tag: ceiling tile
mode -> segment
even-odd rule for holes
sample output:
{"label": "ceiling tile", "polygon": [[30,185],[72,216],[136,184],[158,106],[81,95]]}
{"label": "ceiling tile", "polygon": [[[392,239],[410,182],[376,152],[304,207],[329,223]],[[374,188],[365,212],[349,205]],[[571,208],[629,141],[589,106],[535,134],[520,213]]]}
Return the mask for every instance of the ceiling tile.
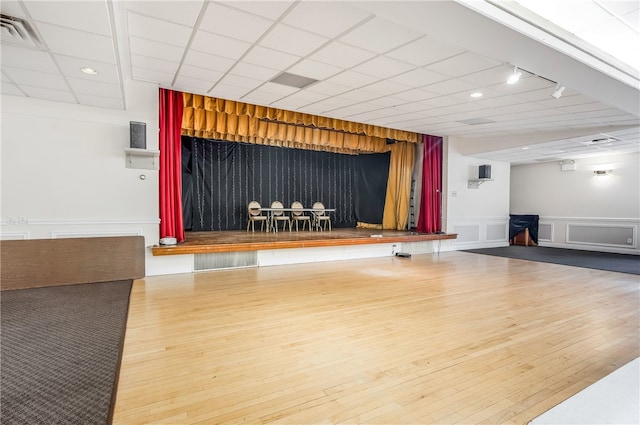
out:
{"label": "ceiling tile", "polygon": [[190,48],[202,52],[220,56],[236,60],[246,53],[251,45],[246,42],[203,31],[197,31]]}
{"label": "ceiling tile", "polygon": [[350,87],[326,81],[322,81],[308,87],[303,90],[307,91],[314,92],[323,94],[327,96],[332,96],[349,91]]}
{"label": "ceiling tile", "polygon": [[415,87],[420,87],[424,86],[449,79],[449,77],[427,69],[422,68],[418,68],[389,78],[391,81]]}
{"label": "ceiling tile", "polygon": [[476,84],[479,86],[491,86],[495,85],[500,86],[506,86],[505,90],[514,86],[508,85],[506,82],[509,77],[513,72],[513,67],[503,65],[469,74],[459,77],[462,80]]}
{"label": "ceiling tile", "polygon": [[114,2],[115,6],[122,4],[129,10],[137,14],[160,19],[166,21],[181,24],[187,26],[191,26],[195,23],[203,5],[202,1],[180,1],[160,0],[156,1],[152,0],[146,0],[144,1],[138,1],[122,2],[118,1]]}
{"label": "ceiling tile", "polygon": [[330,40],[328,38],[320,36],[286,25],[278,25],[269,32],[260,42],[261,46],[291,54],[301,56],[305,56],[317,49]]}
{"label": "ceiling tile", "polygon": [[411,88],[408,86],[393,82],[391,81],[383,80],[378,82],[368,85],[364,88],[365,90],[385,96],[387,96],[400,91],[405,91]]}
{"label": "ceiling tile", "polygon": [[68,86],[62,76],[58,74],[52,74],[29,70],[15,68],[11,68],[3,66],[3,71],[12,81],[14,83],[18,85],[27,85],[35,87],[40,87],[63,91],[68,90]]}
{"label": "ceiling tile", "polygon": [[424,88],[429,91],[443,95],[449,95],[462,92],[474,90],[478,87],[471,83],[462,80],[456,79],[447,80],[425,86]]}
{"label": "ceiling tile", "polygon": [[[24,4],[28,10],[32,18],[36,21],[44,22],[87,32],[95,33],[111,37],[111,32],[109,16],[106,0],[95,1],[25,1]],[[77,19],[80,15],[83,19]]]}
{"label": "ceiling tile", "polygon": [[275,50],[266,48],[260,46],[256,46],[247,53],[243,60],[245,62],[260,66],[264,66],[273,69],[285,70],[301,59],[299,56],[293,55]]}
{"label": "ceiling tile", "polygon": [[53,53],[87,59],[88,62],[92,60],[114,64],[116,63],[113,41],[110,37],[61,27],[49,24],[39,23],[38,29],[46,41],[48,47]]}
{"label": "ceiling tile", "polygon": [[[199,25],[199,29],[252,43],[259,39],[273,23],[272,20],[261,17],[221,4],[209,2],[205,13]],[[242,21],[242,25],[237,24]]]}
{"label": "ceiling tile", "polygon": [[64,91],[52,90],[47,88],[37,87],[26,85],[22,85],[21,89],[30,97],[41,99],[56,101],[68,103],[77,103],[75,98],[70,91]]}
{"label": "ceiling tile", "polygon": [[367,60],[372,58],[377,55],[372,52],[361,49],[338,42],[334,42],[313,53],[309,58],[325,63],[345,68],[350,68]]}
{"label": "ceiling tile", "polygon": [[118,69],[116,65],[104,63],[103,65],[96,62],[92,64],[95,70],[99,73],[95,75],[89,75],[81,71],[82,68],[87,66],[86,60],[77,58],[59,55],[55,55],[55,59],[64,75],[67,77],[78,78],[107,83],[120,84],[120,79],[118,73]]}
{"label": "ceiling tile", "polygon": [[269,80],[274,77],[280,73],[280,71],[276,69],[267,68],[267,67],[245,62],[239,62],[232,69],[231,73],[244,77],[257,79],[264,80]]}
{"label": "ceiling tile", "polygon": [[245,89],[247,91],[255,89],[261,85],[263,81],[231,74],[228,74],[219,81],[218,84],[228,85],[237,87]]}
{"label": "ceiling tile", "polygon": [[24,96],[25,96],[25,93],[16,85],[12,83],[8,82],[2,81],[1,86],[1,91],[0,91],[3,95]]}
{"label": "ceiling tile", "polygon": [[423,66],[455,56],[465,52],[465,50],[456,46],[446,44],[426,36],[413,42],[386,53],[387,56],[409,63],[419,66]]}
{"label": "ceiling tile", "polygon": [[287,72],[319,80],[328,78],[341,72],[342,68],[337,67],[313,60],[305,59],[287,69]]}
{"label": "ceiling tile", "polygon": [[131,53],[154,58],[161,59],[173,62],[181,62],[184,50],[184,48],[173,45],[154,41],[137,37],[130,37],[129,41]]}
{"label": "ceiling tile", "polygon": [[3,14],[17,17],[26,18],[26,14],[22,8],[19,2],[14,0],[1,0],[3,1],[0,3],[2,15]]}
{"label": "ceiling tile", "polygon": [[347,70],[343,72],[328,79],[327,81],[338,84],[346,86],[358,88],[370,84],[379,80],[379,78],[371,76],[354,71]]}
{"label": "ceiling tile", "polygon": [[36,70],[41,72],[52,73],[57,73],[58,71],[54,62],[46,51],[36,50],[29,48],[20,47],[3,44],[0,50],[2,66],[17,68]]}
{"label": "ceiling tile", "polygon": [[388,78],[408,71],[415,68],[411,65],[382,56],[378,56],[360,65],[354,67],[353,70],[359,72],[379,78]]}
{"label": "ceiling tile", "polygon": [[300,90],[299,88],[270,82],[268,82],[253,91],[266,94],[275,95],[277,99],[290,95]]}
{"label": "ceiling tile", "polygon": [[206,94],[208,90],[213,86],[212,82],[207,80],[203,80],[182,75],[176,77],[173,87],[179,90],[199,94]]}
{"label": "ceiling tile", "polygon": [[290,0],[269,0],[247,1],[228,0],[226,1],[221,1],[223,4],[261,16],[274,20],[278,19],[294,2]]}
{"label": "ceiling tile", "polygon": [[210,91],[206,93],[210,96],[232,100],[241,100],[242,98],[248,91],[247,89],[239,87],[226,84],[218,84]]}
{"label": "ceiling tile", "polygon": [[171,62],[159,59],[152,58],[134,54],[132,54],[131,59],[132,67],[137,68],[144,68],[162,72],[167,73],[175,74],[178,68],[179,63],[175,62]]}
{"label": "ceiling tile", "polygon": [[423,34],[408,28],[396,24],[379,17],[375,17],[342,37],[341,41],[356,47],[379,53],[383,53],[420,38]]}
{"label": "ceiling tile", "polygon": [[282,21],[283,23],[321,35],[331,38],[336,37],[372,15],[366,11],[349,6],[346,2],[322,2],[309,1],[297,3],[295,8],[286,15]]}
{"label": "ceiling tile", "polygon": [[161,71],[154,69],[132,67],[132,78],[136,80],[151,82],[157,83],[167,87],[170,87],[173,80],[175,74]]}
{"label": "ceiling tile", "polygon": [[183,63],[188,65],[211,69],[213,71],[225,72],[231,68],[234,64],[235,60],[216,55],[204,53],[196,50],[190,49],[186,54]]}
{"label": "ceiling tile", "polygon": [[440,96],[435,93],[420,89],[412,89],[406,91],[400,92],[395,94],[394,97],[405,100],[406,101],[410,101],[414,102],[428,99]]}
{"label": "ceiling tile", "polygon": [[83,94],[111,98],[121,98],[120,88],[119,84],[112,84],[100,82],[95,82],[84,79],[74,78],[68,78],[67,81],[76,94],[82,93]]}
{"label": "ceiling tile", "polygon": [[478,54],[469,52],[466,52],[461,54],[432,64],[427,67],[431,70],[454,77],[458,77],[497,67],[501,65],[501,63],[490,59]]}
{"label": "ceiling tile", "polygon": [[219,80],[219,79],[225,74],[219,71],[213,71],[207,68],[197,67],[185,64],[183,64],[180,68],[178,75],[180,77],[193,78],[202,80],[209,81],[209,87],[213,86],[215,82]]}
{"label": "ceiling tile", "polygon": [[189,27],[159,19],[148,17],[131,12],[128,12],[127,16],[129,35],[138,37],[184,48],[188,42],[192,31]]}
{"label": "ceiling tile", "polygon": [[[353,101],[354,103],[359,102],[366,102],[370,100],[375,99],[381,97],[379,94],[367,91],[366,89],[355,89],[357,90],[352,90],[339,94],[339,97]],[[365,104],[362,106],[366,108]]]}

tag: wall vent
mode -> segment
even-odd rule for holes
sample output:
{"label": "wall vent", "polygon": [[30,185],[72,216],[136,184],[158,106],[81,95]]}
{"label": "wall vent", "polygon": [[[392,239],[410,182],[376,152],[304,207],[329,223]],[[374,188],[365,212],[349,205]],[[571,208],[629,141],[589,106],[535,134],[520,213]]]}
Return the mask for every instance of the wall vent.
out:
{"label": "wall vent", "polygon": [[29,47],[41,48],[42,44],[29,22],[22,18],[1,14],[0,19],[1,34],[0,38],[3,43],[9,43]]}
{"label": "wall vent", "polygon": [[194,256],[194,271],[214,270],[243,267],[253,267],[257,266],[257,251],[244,251],[242,252],[228,252],[218,253],[196,254]]}

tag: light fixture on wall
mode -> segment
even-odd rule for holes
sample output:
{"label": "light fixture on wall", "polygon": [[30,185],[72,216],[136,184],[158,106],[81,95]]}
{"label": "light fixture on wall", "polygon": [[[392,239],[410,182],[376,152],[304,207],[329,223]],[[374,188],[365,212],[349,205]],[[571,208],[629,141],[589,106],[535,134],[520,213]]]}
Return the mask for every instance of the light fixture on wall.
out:
{"label": "light fixture on wall", "polygon": [[611,174],[613,170],[609,169],[597,169],[593,171],[596,176],[607,176]]}
{"label": "light fixture on wall", "polygon": [[558,84],[557,83],[555,91],[550,95],[558,100],[562,95],[563,91],[567,88],[565,86],[561,86]]}
{"label": "light fixture on wall", "polygon": [[518,70],[518,67],[514,67],[513,72],[508,78],[507,80],[507,84],[512,85],[518,82],[523,73]]}

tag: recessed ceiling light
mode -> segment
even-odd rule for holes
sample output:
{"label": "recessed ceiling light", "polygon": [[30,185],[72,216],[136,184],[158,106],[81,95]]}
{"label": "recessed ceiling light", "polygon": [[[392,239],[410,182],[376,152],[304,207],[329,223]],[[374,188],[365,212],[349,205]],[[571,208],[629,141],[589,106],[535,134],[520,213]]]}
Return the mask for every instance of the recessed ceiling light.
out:
{"label": "recessed ceiling light", "polygon": [[530,148],[528,147],[522,147],[522,150],[527,150]]}
{"label": "recessed ceiling light", "polygon": [[474,98],[478,98],[483,96],[483,93],[479,92],[475,92],[470,94],[470,97]]}
{"label": "recessed ceiling light", "polygon": [[90,67],[84,67],[80,69],[83,71],[81,72],[83,72],[90,75],[94,75],[98,74],[98,71]]}

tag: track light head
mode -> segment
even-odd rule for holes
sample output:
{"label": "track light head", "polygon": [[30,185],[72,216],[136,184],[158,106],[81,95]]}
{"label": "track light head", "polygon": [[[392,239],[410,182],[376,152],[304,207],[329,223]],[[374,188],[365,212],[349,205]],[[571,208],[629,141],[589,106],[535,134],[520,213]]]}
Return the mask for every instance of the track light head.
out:
{"label": "track light head", "polygon": [[555,90],[554,91],[551,95],[553,97],[557,99],[559,99],[565,89],[565,87],[563,86],[557,85]]}
{"label": "track light head", "polygon": [[522,76],[522,72],[519,71],[517,67],[514,67],[513,73],[510,75],[507,81],[507,84],[512,85],[516,83],[520,78]]}

